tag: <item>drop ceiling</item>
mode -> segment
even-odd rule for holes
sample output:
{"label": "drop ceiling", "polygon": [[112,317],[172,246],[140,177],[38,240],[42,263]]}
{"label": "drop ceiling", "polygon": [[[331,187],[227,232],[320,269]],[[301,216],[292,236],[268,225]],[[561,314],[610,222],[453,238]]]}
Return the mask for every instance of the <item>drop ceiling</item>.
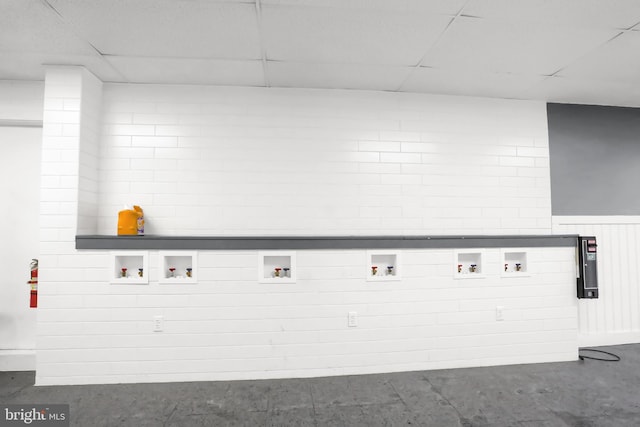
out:
{"label": "drop ceiling", "polygon": [[45,65],[58,64],[83,65],[104,82],[323,88],[452,94],[576,103],[640,107],[640,0],[631,0],[0,0],[0,80],[44,80]]}

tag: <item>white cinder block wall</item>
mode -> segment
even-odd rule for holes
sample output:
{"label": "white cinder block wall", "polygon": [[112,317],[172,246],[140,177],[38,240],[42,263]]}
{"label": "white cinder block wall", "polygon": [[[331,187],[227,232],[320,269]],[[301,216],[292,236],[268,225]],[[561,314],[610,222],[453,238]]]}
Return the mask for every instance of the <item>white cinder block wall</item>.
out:
{"label": "white cinder block wall", "polygon": [[[124,204],[140,204],[145,210],[148,233],[169,235],[518,234],[548,234],[551,226],[545,103],[367,92],[234,88],[104,85],[102,96],[102,137],[100,143],[97,228],[100,233],[115,234],[117,214]],[[503,277],[500,250],[486,249],[483,259],[484,279],[455,279],[453,250],[403,250],[401,281],[368,282],[366,251],[297,250],[296,283],[258,283],[258,251],[200,251],[196,285],[160,284],[158,251],[149,251],[149,285],[108,284],[113,271],[107,251],[75,251],[71,223],[61,222],[57,235],[47,213],[43,212],[47,254],[38,329],[37,384],[50,384],[204,380],[316,376],[577,359],[577,303],[575,298],[574,251],[570,248],[527,248],[528,277]],[[153,317],[164,316],[164,332],[153,332]],[[358,312],[358,327],[347,327],[347,312]],[[504,307],[504,320],[496,321],[496,306]]]}
{"label": "white cinder block wall", "polygon": [[100,206],[98,230],[102,233],[115,233],[118,212],[124,204],[139,203],[146,211],[148,232],[159,234],[233,235],[294,234],[538,234],[551,232],[550,193],[546,111],[544,103],[356,91],[346,91],[130,85],[107,85],[104,92]]}

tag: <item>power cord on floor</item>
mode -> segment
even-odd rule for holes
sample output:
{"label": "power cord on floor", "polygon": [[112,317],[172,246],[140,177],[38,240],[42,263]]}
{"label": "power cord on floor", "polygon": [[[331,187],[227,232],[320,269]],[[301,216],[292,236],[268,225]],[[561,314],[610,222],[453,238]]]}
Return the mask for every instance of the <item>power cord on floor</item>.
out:
{"label": "power cord on floor", "polygon": [[[606,351],[586,348],[579,349],[579,358],[579,359],[583,361],[586,359],[609,362],[617,362],[621,360],[621,357],[615,354]],[[613,357],[611,358],[600,358],[589,356],[581,355],[580,352],[584,351],[600,353]]]}

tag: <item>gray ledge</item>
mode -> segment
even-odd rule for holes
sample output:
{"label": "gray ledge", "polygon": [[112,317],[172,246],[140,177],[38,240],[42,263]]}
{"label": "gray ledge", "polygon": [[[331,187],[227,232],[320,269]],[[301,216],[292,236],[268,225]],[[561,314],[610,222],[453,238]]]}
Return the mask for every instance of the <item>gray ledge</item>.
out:
{"label": "gray ledge", "polygon": [[0,127],[15,127],[38,128],[43,128],[43,120],[30,120],[8,119],[0,119]]}
{"label": "gray ledge", "polygon": [[578,235],[505,235],[483,236],[479,235],[463,236],[256,236],[167,236],[155,235],[135,236],[81,235],[76,237],[76,249],[95,250],[292,250],[315,249],[431,249],[446,248],[453,249],[476,248],[553,247],[576,247]]}

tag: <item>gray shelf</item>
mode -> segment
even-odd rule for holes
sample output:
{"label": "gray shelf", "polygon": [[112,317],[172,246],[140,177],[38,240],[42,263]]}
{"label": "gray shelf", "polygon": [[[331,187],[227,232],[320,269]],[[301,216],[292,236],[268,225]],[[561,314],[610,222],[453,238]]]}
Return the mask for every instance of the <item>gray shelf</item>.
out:
{"label": "gray shelf", "polygon": [[578,235],[511,235],[489,236],[169,236],[155,235],[133,236],[93,235],[77,235],[76,240],[76,249],[95,250],[224,250],[269,250],[324,249],[422,249],[449,248],[453,249],[476,248],[566,247],[575,247]]}

